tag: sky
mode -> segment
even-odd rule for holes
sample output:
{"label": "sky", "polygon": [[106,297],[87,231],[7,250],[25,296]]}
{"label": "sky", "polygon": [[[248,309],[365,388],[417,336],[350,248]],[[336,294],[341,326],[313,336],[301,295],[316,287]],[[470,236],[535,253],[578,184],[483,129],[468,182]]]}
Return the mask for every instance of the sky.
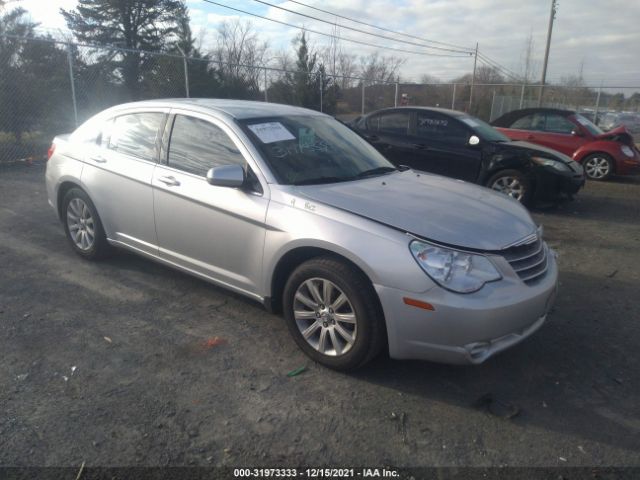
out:
{"label": "sky", "polygon": [[[551,0],[299,0],[304,3],[333,13],[425,39],[473,49],[477,41],[482,54],[514,73],[521,74],[524,69],[524,56],[529,36],[533,38],[533,53],[536,77],[540,77],[544,53]],[[640,29],[637,22],[640,17],[640,2],[625,0],[559,0],[553,32],[547,77],[547,81],[556,82],[569,75],[576,75],[582,70],[587,85],[640,87]],[[397,56],[406,59],[400,73],[402,81],[418,81],[425,74],[447,81],[473,70],[473,57],[466,55],[452,58],[427,55],[453,53],[398,42],[340,28],[341,37],[393,48],[422,52],[423,54],[405,53],[360,45],[342,40],[341,45],[346,52],[366,57],[377,50],[380,54]],[[262,39],[267,40],[274,52],[291,48],[291,41],[300,30],[257,18],[199,0],[188,0],[193,32],[204,37],[204,47],[213,43],[216,29],[224,19],[250,19]],[[250,0],[214,0],[219,3],[312,30],[331,33],[332,25],[300,16]],[[53,32],[65,29],[65,23],[59,12],[60,8],[70,9],[76,5],[76,0],[23,0],[18,4],[28,10],[34,21],[40,22],[42,28]],[[424,44],[424,41],[395,35],[317,11],[290,1],[264,0],[271,4],[376,34]],[[328,43],[328,37],[310,33],[312,44],[320,49]]]}

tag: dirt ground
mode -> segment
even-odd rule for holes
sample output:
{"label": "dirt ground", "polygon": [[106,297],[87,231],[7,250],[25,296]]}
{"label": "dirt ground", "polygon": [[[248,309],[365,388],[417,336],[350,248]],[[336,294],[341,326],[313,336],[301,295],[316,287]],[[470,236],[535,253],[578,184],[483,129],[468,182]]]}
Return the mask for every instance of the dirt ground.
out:
{"label": "dirt ground", "polygon": [[[420,362],[393,361],[383,356],[356,374],[339,374],[312,363],[296,348],[280,318],[269,314],[258,304],[188,276],[124,252],[102,263],[87,263],[72,253],[57,219],[45,200],[44,166],[17,164],[0,168],[0,465],[92,466],[171,465],[276,466],[312,465],[477,466],[640,466],[640,178],[622,178],[603,183],[589,183],[574,201],[556,209],[533,212],[536,220],[544,226],[547,240],[560,253],[561,283],[557,305],[547,324],[529,340],[479,366],[457,367]],[[509,420],[478,400],[489,393],[500,404],[515,406],[520,412]],[[292,378],[286,373],[304,365],[308,370]]]}

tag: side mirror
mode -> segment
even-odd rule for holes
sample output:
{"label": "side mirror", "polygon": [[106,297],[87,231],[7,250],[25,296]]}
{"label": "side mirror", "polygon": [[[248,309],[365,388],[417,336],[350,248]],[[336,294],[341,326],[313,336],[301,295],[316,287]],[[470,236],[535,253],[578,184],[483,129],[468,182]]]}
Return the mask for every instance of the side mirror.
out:
{"label": "side mirror", "polygon": [[575,129],[571,131],[571,135],[574,136],[581,137],[585,135],[580,131]]}
{"label": "side mirror", "polygon": [[208,183],[215,186],[218,186],[234,188],[238,188],[243,186],[245,182],[245,173],[244,168],[240,165],[224,165],[211,168],[207,173],[206,178]]}
{"label": "side mirror", "polygon": [[469,146],[475,146],[480,144],[480,139],[479,137],[475,135],[471,135],[468,140],[468,142],[467,142]]}

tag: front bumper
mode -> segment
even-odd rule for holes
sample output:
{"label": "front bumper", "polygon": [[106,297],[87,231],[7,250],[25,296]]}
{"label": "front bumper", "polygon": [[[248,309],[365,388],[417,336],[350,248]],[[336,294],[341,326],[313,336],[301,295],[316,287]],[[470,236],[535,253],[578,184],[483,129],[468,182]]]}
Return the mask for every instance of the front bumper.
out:
{"label": "front bumper", "polygon": [[[538,330],[544,323],[556,297],[558,271],[553,255],[549,255],[548,271],[535,285],[527,285],[520,280],[515,273],[507,275],[500,281],[487,284],[479,291],[471,294],[459,294],[435,287],[420,295],[375,284],[386,319],[390,357],[398,359],[418,359],[453,364],[479,364],[495,354],[517,344]],[[405,304],[403,299],[407,297],[431,304],[435,310],[426,310]]]}
{"label": "front bumper", "polygon": [[571,196],[579,192],[580,189],[584,187],[585,183],[585,177],[581,166],[578,172],[574,171],[562,173],[551,170],[547,168],[539,171],[536,180],[536,198],[541,199],[552,199],[562,195],[567,195]]}
{"label": "front bumper", "polygon": [[634,153],[634,157],[629,157],[622,154],[618,155],[616,159],[615,172],[618,175],[635,175],[640,174],[640,153],[637,148],[633,148]]}

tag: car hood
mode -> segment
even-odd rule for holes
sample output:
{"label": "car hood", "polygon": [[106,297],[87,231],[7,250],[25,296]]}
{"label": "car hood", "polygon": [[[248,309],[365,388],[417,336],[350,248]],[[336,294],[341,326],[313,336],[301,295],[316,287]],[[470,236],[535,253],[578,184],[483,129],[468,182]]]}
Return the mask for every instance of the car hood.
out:
{"label": "car hood", "polygon": [[628,128],[624,125],[620,125],[610,130],[595,137],[599,140],[611,140],[620,139],[624,143],[633,144],[632,140],[633,138]]}
{"label": "car hood", "polygon": [[542,154],[546,158],[557,159],[569,164],[572,160],[569,157],[555,150],[539,145],[524,141],[511,141],[509,142],[500,142],[495,144],[497,149],[504,151],[511,151],[518,150],[523,151],[525,150],[534,155],[538,154],[538,155]]}
{"label": "car hood", "polygon": [[453,246],[481,250],[500,250],[535,232],[536,227],[527,210],[515,200],[486,188],[440,176],[409,170],[363,180],[321,185],[294,187],[298,194],[311,200],[339,208],[429,240]]}

